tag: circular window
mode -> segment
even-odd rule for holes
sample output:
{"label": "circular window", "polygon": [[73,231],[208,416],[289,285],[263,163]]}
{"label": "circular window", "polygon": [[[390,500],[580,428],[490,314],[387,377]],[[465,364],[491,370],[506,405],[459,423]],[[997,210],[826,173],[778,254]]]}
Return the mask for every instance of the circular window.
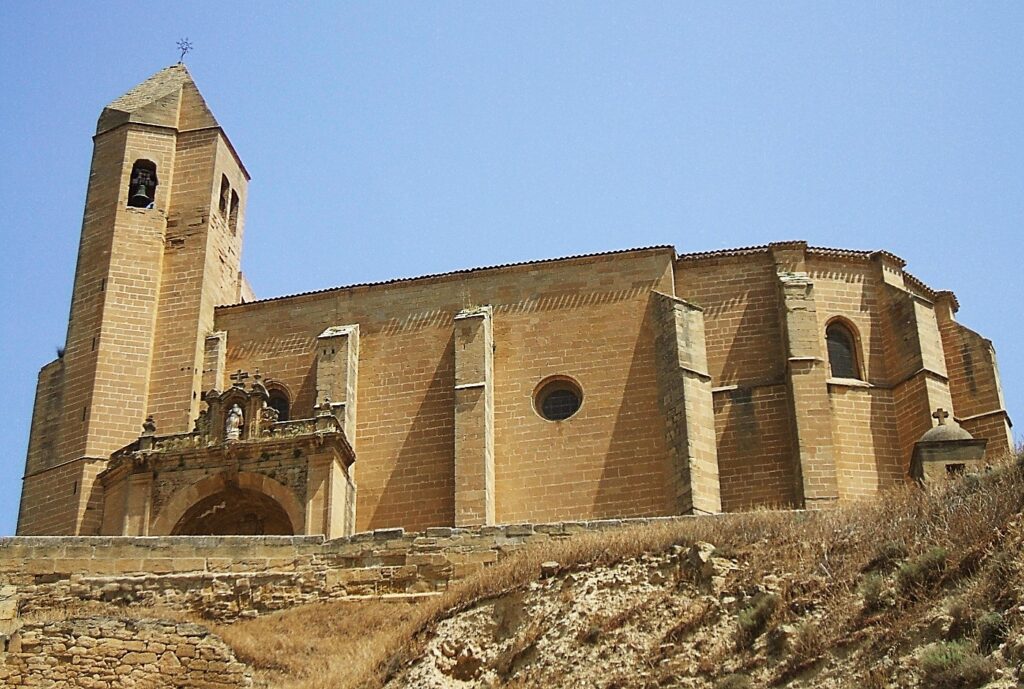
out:
{"label": "circular window", "polygon": [[538,388],[534,397],[535,408],[542,417],[551,421],[561,421],[574,415],[580,408],[582,401],[582,392],[579,386],[572,380],[564,378],[559,378],[543,382]]}

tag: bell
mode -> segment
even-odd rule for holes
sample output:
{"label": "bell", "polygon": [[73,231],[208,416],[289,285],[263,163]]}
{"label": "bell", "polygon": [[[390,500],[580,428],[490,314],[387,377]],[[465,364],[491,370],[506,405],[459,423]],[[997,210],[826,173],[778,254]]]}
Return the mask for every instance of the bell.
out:
{"label": "bell", "polygon": [[153,201],[150,197],[145,184],[140,183],[137,187],[135,192],[131,197],[128,205],[132,207],[143,208],[147,208],[151,205]]}

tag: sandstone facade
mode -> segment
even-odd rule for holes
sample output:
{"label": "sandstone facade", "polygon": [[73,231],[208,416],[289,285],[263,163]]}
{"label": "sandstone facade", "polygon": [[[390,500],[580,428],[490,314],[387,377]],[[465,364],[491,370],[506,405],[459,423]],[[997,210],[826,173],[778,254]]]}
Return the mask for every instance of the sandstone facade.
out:
{"label": "sandstone facade", "polygon": [[670,245],[493,267],[257,300],[239,270],[248,174],[183,65],[158,73],[105,108],[98,123],[65,353],[39,373],[18,530],[22,535],[319,534],[333,538],[371,529],[447,527],[737,511],[761,505],[815,507],[860,498],[907,479],[914,446],[941,407],[986,447],[989,458],[1010,448],[1011,438],[991,343],[954,320],[959,303],[951,292],[933,290],[906,272],[904,261],[888,252],[817,248],[798,241],[707,253],[678,254]]}

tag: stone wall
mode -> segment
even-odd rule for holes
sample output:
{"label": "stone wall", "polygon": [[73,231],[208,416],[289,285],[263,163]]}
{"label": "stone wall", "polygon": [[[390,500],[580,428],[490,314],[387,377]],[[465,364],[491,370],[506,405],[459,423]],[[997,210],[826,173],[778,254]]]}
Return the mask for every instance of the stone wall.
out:
{"label": "stone wall", "polygon": [[[470,388],[457,389],[455,316],[467,309],[491,304],[493,422],[480,427],[482,447],[493,446],[494,521],[499,523],[672,514],[674,509],[667,488],[667,453],[655,378],[654,328],[647,310],[652,288],[671,293],[671,248],[649,249],[455,273],[338,289],[217,309],[216,329],[228,333],[226,369],[258,370],[294,391],[293,416],[309,415],[316,402],[318,335],[331,326],[359,324],[358,381],[351,381],[359,404],[354,433],[348,436],[356,450],[357,530],[396,527],[419,530],[438,524],[456,525],[456,430],[469,406]],[[570,418],[555,423],[541,417],[533,407],[537,385],[554,376],[572,378],[583,391],[583,406]],[[479,489],[464,483],[461,488],[472,493]]]}
{"label": "stone wall", "polygon": [[222,689],[252,686],[252,681],[246,666],[238,661],[229,647],[203,627],[195,624],[152,620],[133,620],[88,617],[60,621],[27,623],[5,641],[0,658],[0,684],[5,687],[89,687],[107,689],[135,687],[168,687]]}
{"label": "stone wall", "polygon": [[164,607],[190,612],[209,619],[231,620],[284,609],[303,603],[354,596],[399,594],[418,595],[442,592],[451,583],[496,562],[527,544],[568,537],[581,532],[693,518],[677,517],[481,527],[470,529],[440,527],[409,535],[401,529],[379,530],[328,541],[318,537],[243,536],[147,537],[21,537],[0,539],[0,591],[9,603],[0,606],[0,617],[12,618],[46,610],[75,610],[84,600],[116,603],[131,607]]}

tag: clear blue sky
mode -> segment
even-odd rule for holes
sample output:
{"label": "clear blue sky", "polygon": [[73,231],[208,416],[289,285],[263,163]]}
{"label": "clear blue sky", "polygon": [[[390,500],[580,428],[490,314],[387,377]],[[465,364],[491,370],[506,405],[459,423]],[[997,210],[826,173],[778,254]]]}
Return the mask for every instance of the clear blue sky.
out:
{"label": "clear blue sky", "polygon": [[186,63],[252,175],[243,265],[259,297],[511,261],[664,243],[688,252],[798,238],[823,246],[889,250],[909,261],[908,269],[936,289],[953,288],[962,304],[959,320],[995,341],[1010,413],[1024,425],[1024,351],[1020,349],[1024,204],[1024,3],[707,2],[587,3],[209,3],[1,3],[0,12],[0,206],[3,237],[2,301],[8,414],[7,440],[0,458],[0,535],[14,531],[36,373],[64,339],[95,122],[103,105],[177,58],[174,41],[187,35],[196,46]]}

